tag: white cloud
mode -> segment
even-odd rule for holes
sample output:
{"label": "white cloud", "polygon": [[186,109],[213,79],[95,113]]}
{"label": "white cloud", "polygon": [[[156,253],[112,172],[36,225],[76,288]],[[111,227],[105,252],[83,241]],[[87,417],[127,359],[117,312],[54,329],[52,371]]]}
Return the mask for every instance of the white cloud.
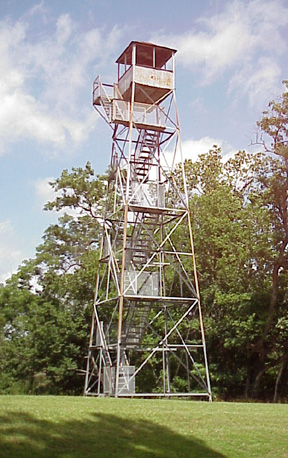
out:
{"label": "white cloud", "polygon": [[[54,191],[50,183],[55,181],[55,178],[51,177],[47,177],[45,178],[36,180],[34,183],[34,186],[36,198],[36,204],[39,209],[43,210],[45,204],[54,201],[57,197],[62,195],[61,191]],[[54,210],[53,212],[57,215],[57,219],[62,216],[66,213],[71,216],[76,218],[83,215],[82,210],[78,208],[74,209],[66,208],[59,211]]]}
{"label": "white cloud", "polygon": [[10,221],[8,220],[0,222],[0,261],[1,259],[0,268],[0,284],[6,281],[17,269],[23,259],[23,254],[21,249],[19,240],[17,238],[16,233]]}
{"label": "white cloud", "polygon": [[237,93],[239,97],[247,93],[250,106],[254,106],[259,107],[259,109],[268,103],[268,99],[274,96],[275,90],[279,85],[281,70],[278,64],[272,58],[266,57],[259,58],[257,65],[250,64],[244,67],[231,78],[228,91]]}
{"label": "white cloud", "polygon": [[205,154],[209,152],[214,146],[221,147],[223,157],[230,156],[235,154],[236,150],[234,149],[224,141],[220,139],[208,137],[203,137],[198,140],[191,139],[187,140],[182,143],[182,148],[183,160],[188,159],[192,159],[193,161],[197,160],[198,156],[201,154]]}
{"label": "white cloud", "polygon": [[[30,39],[29,29],[31,18],[34,14],[42,14],[42,21],[45,13],[42,2],[27,15],[24,20],[12,23],[7,20],[0,21],[0,126],[1,148],[3,152],[5,143],[14,142],[22,138],[30,138],[42,143],[49,143],[59,149],[85,140],[95,125],[97,118],[90,105],[91,83],[91,70],[90,65],[95,62],[103,62],[111,55],[115,42],[121,34],[121,30],[117,27],[105,34],[105,30],[96,28],[86,31],[79,31],[77,23],[72,21],[68,14],[61,15],[54,24],[54,30],[50,33],[45,29],[39,38]],[[87,99],[87,103],[83,104],[83,98]]]}
{"label": "white cloud", "polygon": [[221,78],[224,73],[231,78],[230,91],[238,90],[241,82],[246,82],[241,90],[248,94],[251,104],[255,101],[260,92],[269,91],[272,86],[279,86],[277,79],[279,75],[277,59],[286,52],[287,46],[285,38],[281,28],[288,25],[288,10],[280,0],[273,0],[266,2],[261,0],[243,1],[234,0],[233,2],[227,2],[222,12],[213,16],[198,19],[195,29],[181,35],[154,35],[153,40],[174,47],[179,50],[177,57],[177,63],[181,64],[191,71],[198,71],[201,75],[200,84],[211,84],[217,79]]}
{"label": "white cloud", "polygon": [[40,141],[50,141],[55,145],[61,146],[65,140],[65,133],[60,123],[47,113],[38,108],[35,98],[33,96],[23,93],[20,88],[16,90],[4,93],[0,89],[0,96],[1,100],[0,109],[0,134],[3,140],[5,138],[11,140],[19,137],[26,138],[33,138]]}
{"label": "white cloud", "polygon": [[56,180],[52,177],[47,177],[43,179],[39,179],[34,182],[34,188],[36,193],[37,205],[38,207],[38,204],[42,210],[43,206],[49,201],[55,200],[56,194],[55,192],[49,183],[54,181]]}
{"label": "white cloud", "polygon": [[73,24],[70,18],[69,14],[64,14],[59,17],[59,18],[57,22],[57,27],[56,36],[57,44],[60,46],[64,45],[71,36],[73,27]]}
{"label": "white cloud", "polygon": [[46,21],[46,15],[48,11],[47,8],[44,7],[44,1],[42,0],[40,3],[36,4],[29,10],[28,11],[26,15],[28,16],[26,17],[30,17],[38,15],[42,17],[42,21],[43,19],[45,23]]}
{"label": "white cloud", "polygon": [[[220,147],[222,152],[223,159],[226,161],[236,153],[236,149],[223,140],[219,138],[214,138],[206,136],[197,140],[195,139],[190,139],[183,141],[181,145],[181,150],[178,146],[174,161],[175,164],[181,161],[181,152],[182,150],[182,160],[189,159],[193,161],[197,160],[199,155],[208,153],[215,146]],[[164,153],[165,159],[164,163],[172,165],[174,153],[168,150]]]}

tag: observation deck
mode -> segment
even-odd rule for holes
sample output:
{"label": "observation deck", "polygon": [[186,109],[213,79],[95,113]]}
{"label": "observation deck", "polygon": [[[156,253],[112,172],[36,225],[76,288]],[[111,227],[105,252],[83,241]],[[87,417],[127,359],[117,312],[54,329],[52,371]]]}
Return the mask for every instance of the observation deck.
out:
{"label": "observation deck", "polygon": [[176,51],[172,49],[155,45],[151,43],[135,42],[131,42],[125,50],[117,60],[118,68],[118,81],[114,85],[101,83],[99,75],[95,80],[93,86],[93,105],[102,107],[105,117],[108,123],[119,124],[129,127],[130,117],[132,116],[133,125],[140,129],[151,129],[157,131],[165,131],[167,124],[167,114],[164,106],[162,103],[172,92],[174,88],[174,55]]}

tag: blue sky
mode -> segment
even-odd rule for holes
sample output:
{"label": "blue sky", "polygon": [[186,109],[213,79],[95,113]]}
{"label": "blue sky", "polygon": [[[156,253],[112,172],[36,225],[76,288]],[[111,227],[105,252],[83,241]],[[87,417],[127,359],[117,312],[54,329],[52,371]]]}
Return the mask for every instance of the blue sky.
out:
{"label": "blue sky", "polygon": [[62,170],[82,166],[89,160],[98,174],[104,172],[109,162],[110,154],[110,131],[90,105],[93,79],[100,73],[103,82],[112,83],[116,81],[117,69],[115,60],[132,40],[149,41],[176,48],[176,90],[184,153],[187,157],[196,158],[198,153],[207,151],[216,143],[222,147],[224,155],[228,156],[239,150],[252,150],[250,143],[254,138],[255,125],[270,100],[279,96],[283,89],[282,80],[288,79],[288,2],[284,0],[149,0],[143,1],[133,0],[45,0],[38,2],[27,0],[1,0],[0,5],[0,181],[1,192],[0,209],[0,282],[8,278],[25,258],[33,257],[45,229],[57,219],[57,214],[43,212],[43,204],[54,197],[47,182],[60,176]]}

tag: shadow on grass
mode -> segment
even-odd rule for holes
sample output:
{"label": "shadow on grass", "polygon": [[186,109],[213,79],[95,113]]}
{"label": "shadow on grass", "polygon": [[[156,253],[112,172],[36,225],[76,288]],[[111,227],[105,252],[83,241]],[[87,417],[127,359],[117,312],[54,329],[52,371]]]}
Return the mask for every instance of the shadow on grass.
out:
{"label": "shadow on grass", "polygon": [[181,457],[200,457],[219,458],[225,456],[208,448],[205,443],[191,436],[187,437],[177,434],[168,428],[148,421],[125,419],[109,414],[91,414],[91,419],[65,421],[57,423],[52,421],[40,420],[27,413],[12,412],[8,415],[0,416],[0,457],[9,457],[62,457],[117,457],[121,458],[156,457],[174,458]]}

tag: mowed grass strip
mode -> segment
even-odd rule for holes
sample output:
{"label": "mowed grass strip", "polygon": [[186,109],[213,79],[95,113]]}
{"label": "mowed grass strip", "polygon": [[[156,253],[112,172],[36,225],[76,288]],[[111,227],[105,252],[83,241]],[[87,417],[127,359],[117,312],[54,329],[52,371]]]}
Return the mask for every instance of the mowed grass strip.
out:
{"label": "mowed grass strip", "polygon": [[0,396],[0,457],[6,457],[89,457],[172,457],[207,457],[211,458],[224,457],[288,457],[288,405],[283,404],[221,403],[213,403],[179,400],[158,400],[124,399],[41,396]]}

